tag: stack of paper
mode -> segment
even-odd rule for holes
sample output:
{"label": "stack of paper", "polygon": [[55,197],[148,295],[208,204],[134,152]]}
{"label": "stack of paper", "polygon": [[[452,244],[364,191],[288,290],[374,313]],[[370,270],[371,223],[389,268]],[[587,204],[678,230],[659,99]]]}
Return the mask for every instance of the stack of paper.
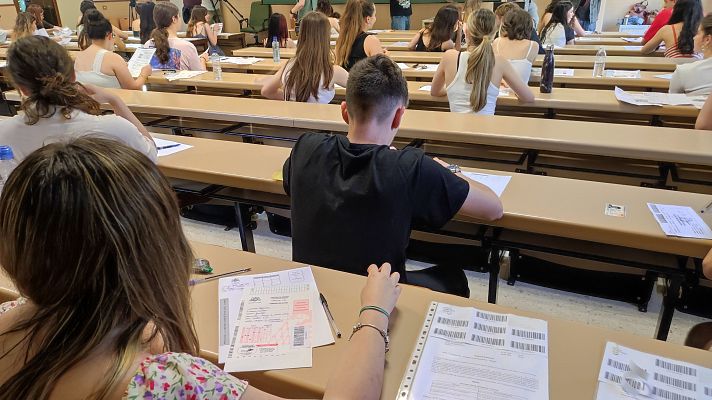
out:
{"label": "stack of paper", "polygon": [[694,105],[693,100],[685,94],[650,92],[636,92],[634,93],[628,92],[616,86],[615,91],[615,95],[618,100],[624,103],[641,106],[659,106],[668,105],[675,106]]}
{"label": "stack of paper", "polygon": [[206,73],[208,71],[196,71],[182,70],[175,73],[170,74],[166,74],[165,77],[169,82],[181,79],[189,79]]}
{"label": "stack of paper", "polygon": [[696,211],[690,207],[684,206],[669,205],[648,203],[648,207],[661,228],[667,236],[704,239],[712,239],[712,231]]}
{"label": "stack of paper", "polygon": [[128,68],[134,78],[139,77],[141,70],[144,66],[149,65],[152,58],[156,51],[156,48],[138,48],[134,53],[128,63]]}
{"label": "stack of paper", "polygon": [[623,46],[626,50],[639,51],[641,50],[643,46]]}
{"label": "stack of paper", "polygon": [[261,61],[262,59],[254,57],[222,57],[220,60],[221,62],[240,65],[252,65],[256,63]]}
{"label": "stack of paper", "polygon": [[608,78],[615,78],[636,79],[640,79],[641,75],[639,70],[632,71],[624,70],[606,70],[604,75]]}

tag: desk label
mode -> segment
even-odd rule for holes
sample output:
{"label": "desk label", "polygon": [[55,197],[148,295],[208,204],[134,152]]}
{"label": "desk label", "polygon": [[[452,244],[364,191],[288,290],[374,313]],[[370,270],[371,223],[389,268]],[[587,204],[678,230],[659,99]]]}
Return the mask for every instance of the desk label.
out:
{"label": "desk label", "polygon": [[607,203],[604,211],[605,215],[615,217],[625,217],[626,215],[626,211],[625,206],[621,205],[617,205],[609,203]]}

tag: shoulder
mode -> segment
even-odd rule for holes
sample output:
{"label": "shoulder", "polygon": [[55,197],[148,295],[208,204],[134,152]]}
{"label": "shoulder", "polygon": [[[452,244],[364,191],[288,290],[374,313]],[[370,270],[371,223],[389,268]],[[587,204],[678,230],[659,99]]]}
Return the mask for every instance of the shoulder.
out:
{"label": "shoulder", "polygon": [[377,35],[376,35],[365,33],[364,43],[379,43],[380,45],[380,40]]}
{"label": "shoulder", "polygon": [[140,363],[139,368],[131,379],[127,391],[127,398],[175,398],[226,399],[239,399],[247,388],[248,384],[232,376],[206,360],[183,353],[165,353],[149,357]]}
{"label": "shoulder", "polygon": [[107,51],[104,55],[104,60],[107,61],[114,63],[120,63],[125,66],[126,65],[126,61],[118,54],[113,52],[114,51]]}
{"label": "shoulder", "polygon": [[449,49],[443,53],[442,60],[441,58],[441,63],[445,63],[447,65],[456,62],[458,55],[462,54],[462,56],[467,57],[468,53],[466,52],[462,52],[455,49]]}
{"label": "shoulder", "polygon": [[93,115],[82,112],[77,112],[72,118],[76,123],[83,125],[83,130],[88,134],[95,134],[106,135],[122,139],[129,139],[141,134],[136,127],[136,126],[124,118],[114,115]]}
{"label": "shoulder", "polygon": [[299,137],[292,152],[293,154],[297,151],[307,150],[311,151],[323,144],[334,143],[336,142],[336,135],[330,135],[322,133],[305,133]]}

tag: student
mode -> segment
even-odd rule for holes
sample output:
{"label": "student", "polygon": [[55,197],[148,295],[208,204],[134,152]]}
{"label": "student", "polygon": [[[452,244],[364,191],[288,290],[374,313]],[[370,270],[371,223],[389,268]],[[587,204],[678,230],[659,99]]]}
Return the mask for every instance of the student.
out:
{"label": "student", "polygon": [[494,31],[495,18],[493,12],[487,9],[480,9],[469,16],[467,23],[467,35],[468,49],[462,52],[450,50],[444,54],[432,81],[431,90],[431,95],[437,97],[447,96],[451,112],[466,113],[473,113],[483,115],[494,115],[498,96],[500,82],[504,81],[522,102],[532,102],[534,97],[531,91],[506,58],[495,55],[491,42]]}
{"label": "student", "polygon": [[695,52],[694,45],[694,37],[698,29],[703,16],[700,0],[677,0],[674,6],[673,11],[668,24],[659,30],[652,39],[645,44],[640,51],[644,54],[648,54],[656,51],[660,44],[664,43],[666,47],[664,55],[668,58],[702,58]]}
{"label": "student", "polygon": [[409,49],[417,51],[442,52],[453,48],[459,50],[462,42],[462,23],[460,20],[460,13],[456,6],[452,5],[447,5],[440,8],[431,24],[426,28],[420,30],[412,39],[409,44]]}
{"label": "student", "polygon": [[505,14],[500,27],[500,36],[494,40],[492,45],[496,56],[502,57],[506,58],[517,72],[524,83],[528,83],[531,73],[533,63],[538,54],[539,48],[539,44],[530,39],[533,28],[533,22],[528,13],[517,6],[515,9]]}
{"label": "student", "polygon": [[31,13],[25,12],[21,12],[16,16],[15,26],[12,35],[14,42],[24,37],[33,36],[35,31],[37,30],[36,25],[36,21],[35,17]]}
{"label": "student", "polygon": [[[535,0],[528,0],[530,1],[525,1],[525,5],[524,10],[530,15],[533,20],[533,27],[538,27],[540,18],[538,11],[538,7]],[[509,3],[513,3],[518,0],[503,0],[503,4]],[[536,29],[533,30],[536,31]]]}
{"label": "student", "polygon": [[410,30],[410,19],[413,13],[412,8],[412,4],[411,0],[390,0],[390,4],[389,6],[391,18],[391,30]]}
{"label": "student", "polygon": [[200,5],[193,7],[190,21],[188,23],[186,35],[188,37],[203,38],[208,41],[208,54],[218,54],[224,57],[224,53],[218,45],[218,36],[211,26],[209,24],[209,16],[207,8]]}
{"label": "student", "polygon": [[[180,398],[266,400],[280,399],[251,386],[198,356],[200,349],[191,313],[189,280],[195,257],[181,227],[179,208],[172,189],[158,168],[140,153],[112,140],[88,137],[49,145],[31,154],[9,177],[0,200],[0,264],[25,297],[0,307],[0,389],[5,397],[19,399],[58,398],[165,399]],[[385,342],[391,314],[400,295],[399,274],[386,265],[368,267],[368,278],[361,294],[361,305],[384,311],[364,310],[356,321],[372,326],[357,330],[343,350],[343,361],[334,364],[324,398],[352,398],[356,392],[363,399],[378,399],[381,393],[385,359]],[[151,268],[144,267],[149,259]]]}
{"label": "student", "polygon": [[[153,140],[145,128],[123,102],[119,97],[92,85],[82,86],[75,81],[74,63],[66,50],[58,44],[46,38],[31,36],[17,40],[8,50],[8,70],[11,81],[23,96],[21,108],[24,113],[0,122],[0,143],[11,146],[17,159],[21,160],[33,151],[49,142],[67,136],[87,134],[113,137],[140,151],[154,160],[156,159],[156,148]],[[112,105],[115,115],[101,115],[100,102]]]}
{"label": "student", "polygon": [[187,40],[179,38],[177,33],[181,24],[178,7],[169,2],[160,2],[155,5],[154,9],[153,18],[156,26],[151,35],[151,39],[143,46],[149,48],[156,47],[156,52],[151,60],[151,65],[154,69],[175,70],[187,70],[202,71],[206,70],[206,65],[208,57],[207,53],[204,53],[199,56],[194,45]]}
{"label": "student", "polygon": [[260,93],[265,97],[271,99],[315,103],[329,103],[333,100],[335,92],[335,83],[346,88],[348,73],[340,66],[334,65],[330,45],[330,26],[327,18],[324,14],[317,12],[310,12],[302,19],[300,40],[297,45],[295,56],[282,65],[275,75],[270,76],[265,82]]}
{"label": "student", "polygon": [[709,95],[712,91],[712,13],[704,17],[694,38],[694,51],[703,56],[703,60],[698,61],[691,63],[678,65],[672,76],[669,89],[669,93],[684,93],[690,95]]}
{"label": "student", "polygon": [[193,8],[202,4],[202,0],[183,0],[183,6],[182,13],[183,21],[186,25],[189,22],[192,11]]}
{"label": "student", "polygon": [[[702,130],[712,130],[712,96],[708,96],[708,97],[698,115],[696,120],[695,129]],[[712,277],[712,254],[708,255],[710,263],[709,264],[709,276]]]}
{"label": "student", "polygon": [[[347,136],[308,132],[299,138],[283,168],[284,187],[291,200],[293,259],[297,261],[357,274],[365,274],[364,260],[377,260],[390,263],[406,282],[417,284],[414,278],[421,274],[405,271],[406,250],[413,225],[439,228],[458,213],[479,219],[491,221],[502,217],[502,205],[497,196],[488,188],[465,178],[454,165],[451,171],[443,162],[426,156],[422,149],[408,146],[399,151],[391,146],[408,104],[408,89],[399,67],[385,55],[378,55],[359,61],[350,72],[346,92],[346,101],[341,104],[342,117],[349,126]],[[442,275],[463,274],[453,269],[442,268]]]}
{"label": "student", "polygon": [[289,37],[289,33],[287,25],[287,21],[284,15],[279,13],[274,13],[269,17],[268,28],[268,34],[263,43],[264,47],[268,48],[272,48],[272,42],[276,36],[281,48],[295,48],[296,46],[293,40]]}
{"label": "student", "polygon": [[34,15],[37,22],[37,28],[41,30],[41,29],[50,30],[61,29],[56,27],[52,24],[48,22],[44,19],[44,10],[41,5],[35,4],[31,4],[27,6],[26,11]]}
{"label": "student", "polygon": [[551,45],[555,47],[563,47],[567,44],[574,44],[575,37],[570,27],[571,22],[574,17],[573,4],[568,1],[554,1],[552,5],[550,14],[544,16],[542,19],[543,26],[539,33],[542,44],[545,48]]}
{"label": "student", "polygon": [[92,43],[89,47],[77,53],[74,62],[76,74],[76,80],[84,84],[90,84],[107,88],[119,88],[137,90],[141,90],[147,79],[152,73],[152,68],[149,64],[143,67],[138,78],[134,79],[131,74],[126,63],[122,57],[112,51],[114,47],[114,37],[111,24],[98,10],[92,9],[85,13],[85,27],[83,32]]}
{"label": "student", "polygon": [[79,31],[79,26],[83,25],[82,24],[83,15],[89,10],[92,9],[96,9],[96,6],[92,0],[83,0],[80,4],[80,14],[78,18],[77,26]]}
{"label": "student", "polygon": [[663,0],[663,8],[655,17],[650,26],[646,31],[643,37],[641,44],[644,45],[653,38],[658,31],[669,22],[675,2],[675,0]]}
{"label": "student", "polygon": [[[81,7],[85,10],[80,18],[77,28],[78,36],[78,46],[81,50],[85,50],[92,44],[85,31],[86,20],[85,16],[88,12],[93,11],[99,12],[94,5],[94,2],[85,2],[81,3],[86,7]],[[122,51],[126,49],[124,41],[128,39],[128,35],[120,29],[112,25],[111,24],[114,43],[114,46],[118,49]],[[109,50],[113,51],[114,47]]]}
{"label": "student", "polygon": [[150,40],[151,33],[155,28],[155,24],[153,14],[155,6],[154,2],[149,0],[147,2],[137,5],[137,12],[141,21],[139,34],[141,43],[144,44]]}
{"label": "student", "polygon": [[316,10],[317,4],[317,0],[298,0],[296,4],[290,9],[290,12],[295,21],[298,27],[305,15],[312,11]]}
{"label": "student", "polygon": [[329,0],[318,0],[317,5],[316,11],[322,13],[328,17],[331,28],[331,35],[338,35],[340,31],[339,18],[340,20],[340,14],[334,11],[332,6]]}
{"label": "student", "polygon": [[584,31],[588,31],[590,32],[595,31],[600,9],[600,0],[580,0],[579,4],[576,9],[576,19],[580,24]]}
{"label": "student", "polygon": [[[575,39],[576,36],[582,37],[587,35],[586,31],[583,28],[574,14],[569,23],[565,25],[567,41]],[[575,9],[574,5],[578,5],[578,2],[574,2],[577,0],[552,0],[550,4],[545,8],[545,12],[541,19],[537,29],[540,32],[546,24],[550,21],[552,14],[553,9],[556,7],[556,3],[563,1],[568,1],[572,3],[572,7]]]}
{"label": "student", "polygon": [[378,54],[382,54],[386,52],[382,47],[377,35],[370,35],[366,32],[371,29],[376,21],[376,9],[374,3],[370,0],[348,0],[345,7],[345,11],[341,23],[341,32],[336,42],[335,53],[335,61],[337,65],[340,65],[348,71],[361,59]]}
{"label": "student", "polygon": [[[505,15],[512,11],[517,10],[521,10],[517,3],[513,2],[507,2],[499,5],[495,11],[496,23],[496,30],[495,39],[502,36],[502,21]],[[535,28],[536,24],[533,19],[531,33],[529,39],[537,44],[538,48],[538,54],[545,54],[545,50],[541,44],[540,39],[537,32]]]}

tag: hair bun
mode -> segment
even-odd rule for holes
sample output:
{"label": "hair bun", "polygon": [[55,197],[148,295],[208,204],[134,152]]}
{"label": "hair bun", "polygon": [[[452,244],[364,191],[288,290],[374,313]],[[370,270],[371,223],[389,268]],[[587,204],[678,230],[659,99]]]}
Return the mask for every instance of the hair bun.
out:
{"label": "hair bun", "polygon": [[91,23],[101,22],[106,19],[104,15],[103,15],[98,9],[95,8],[87,10],[85,14],[86,22]]}
{"label": "hair bun", "polygon": [[62,74],[57,72],[53,75],[38,77],[38,79],[42,84],[39,94],[43,97],[47,97],[60,90],[67,82]]}

